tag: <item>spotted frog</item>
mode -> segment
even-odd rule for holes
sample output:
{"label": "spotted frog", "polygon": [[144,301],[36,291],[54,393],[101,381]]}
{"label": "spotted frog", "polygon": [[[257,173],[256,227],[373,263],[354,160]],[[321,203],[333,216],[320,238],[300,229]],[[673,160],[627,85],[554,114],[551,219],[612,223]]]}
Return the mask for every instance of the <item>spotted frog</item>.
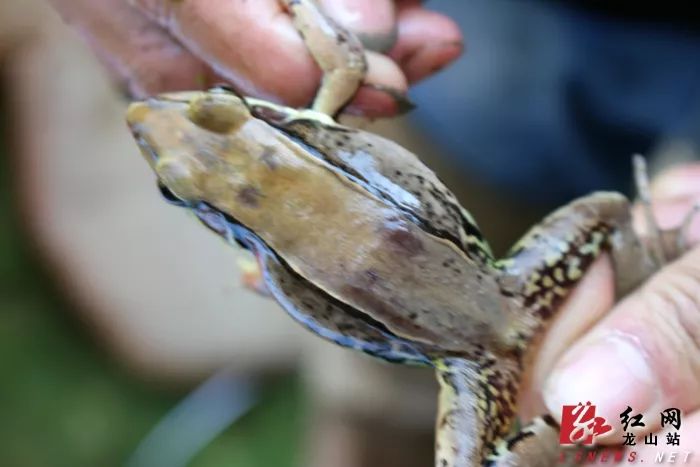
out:
{"label": "spotted frog", "polygon": [[[127,120],[136,142],[156,175],[160,189],[168,200],[193,212],[203,224],[231,244],[237,244],[255,253],[267,291],[296,321],[326,340],[389,362],[433,367],[441,387],[436,427],[436,466],[445,467],[492,465],[552,466],[559,455],[558,433],[555,421],[545,415],[518,429],[516,401],[527,350],[590,265],[601,253],[608,252],[615,263],[617,295],[624,296],[685,248],[669,238],[680,238],[679,230],[640,239],[631,228],[630,200],[615,192],[598,192],[578,199],[555,211],[534,227],[501,259],[495,258],[477,224],[452,193],[418,157],[391,140],[337,123],[336,117],[361,84],[366,68],[362,46],[354,36],[327,18],[311,0],[283,1],[326,77],[311,109],[295,109],[239,95],[228,89],[169,93],[129,105]],[[636,171],[646,199],[643,159],[636,159]]]}

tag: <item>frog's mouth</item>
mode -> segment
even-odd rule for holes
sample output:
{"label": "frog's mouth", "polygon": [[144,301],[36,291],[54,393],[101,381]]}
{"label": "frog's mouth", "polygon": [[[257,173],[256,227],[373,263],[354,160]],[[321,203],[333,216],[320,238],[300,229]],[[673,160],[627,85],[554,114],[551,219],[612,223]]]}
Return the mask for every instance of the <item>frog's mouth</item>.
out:
{"label": "frog's mouth", "polygon": [[137,144],[141,152],[151,165],[155,165],[158,159],[158,155],[152,145],[137,131],[132,130],[132,133]]}
{"label": "frog's mouth", "polygon": [[138,147],[151,166],[154,166],[158,159],[158,154],[153,144],[147,137],[147,133],[144,122],[151,110],[151,105],[145,101],[139,101],[130,104],[127,111],[126,121],[130,131]]}

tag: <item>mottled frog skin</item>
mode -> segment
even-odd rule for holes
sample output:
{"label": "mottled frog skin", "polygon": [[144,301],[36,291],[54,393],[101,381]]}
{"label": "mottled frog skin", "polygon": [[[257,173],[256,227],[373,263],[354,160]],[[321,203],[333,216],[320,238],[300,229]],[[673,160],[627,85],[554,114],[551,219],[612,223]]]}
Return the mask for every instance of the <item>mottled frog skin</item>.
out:
{"label": "mottled frog skin", "polygon": [[[600,192],[578,199],[548,216],[523,237],[503,259],[494,258],[478,226],[452,193],[418,157],[396,143],[372,133],[340,125],[333,119],[360,86],[366,69],[361,45],[352,35],[327,19],[311,1],[284,1],[326,77],[311,110],[289,108],[242,96],[225,89],[164,94],[130,106],[127,120],[140,149],[155,172],[161,190],[170,201],[195,213],[202,223],[229,242],[239,244],[255,253],[268,291],[295,320],[327,340],[387,361],[435,368],[441,389],[436,427],[436,466],[447,467],[490,465],[546,466],[555,464],[558,454],[558,430],[552,418],[542,416],[516,433],[516,401],[528,345],[545,326],[589,266],[601,253],[610,252],[615,265],[618,295],[622,297],[683,250],[657,236],[642,240],[631,230],[630,201],[618,193]],[[636,166],[640,182],[644,174],[642,165]]]}

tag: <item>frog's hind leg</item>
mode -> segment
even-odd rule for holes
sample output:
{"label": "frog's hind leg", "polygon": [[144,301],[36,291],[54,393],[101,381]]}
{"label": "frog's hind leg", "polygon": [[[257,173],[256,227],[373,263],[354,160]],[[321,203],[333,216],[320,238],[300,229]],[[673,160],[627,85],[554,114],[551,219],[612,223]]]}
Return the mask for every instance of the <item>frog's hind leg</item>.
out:
{"label": "frog's hind leg", "polygon": [[500,355],[491,355],[486,351],[481,351],[474,360],[454,357],[439,359],[435,363],[440,389],[438,415],[436,425],[436,467],[515,467],[549,467],[553,465],[569,465],[560,462],[559,427],[554,419],[548,416],[538,417],[522,428],[517,422],[516,409],[521,371],[521,365],[517,358]]}
{"label": "frog's hind leg", "polygon": [[636,285],[655,269],[641,243],[632,229],[630,203],[627,198],[617,192],[597,192],[577,199],[551,213],[522,237],[511,249],[506,258],[497,262],[500,273],[499,283],[504,294],[510,296],[513,316],[504,336],[506,347],[525,352],[531,339],[544,328],[595,260],[612,248],[618,270],[617,278],[623,282],[621,288],[628,289]]}
{"label": "frog's hind leg", "polygon": [[359,39],[322,12],[314,0],[279,0],[284,7],[291,13],[295,26],[301,35],[308,49],[323,72],[322,82],[311,109],[333,117],[349,102],[363,82],[367,69],[367,65],[363,47]]}

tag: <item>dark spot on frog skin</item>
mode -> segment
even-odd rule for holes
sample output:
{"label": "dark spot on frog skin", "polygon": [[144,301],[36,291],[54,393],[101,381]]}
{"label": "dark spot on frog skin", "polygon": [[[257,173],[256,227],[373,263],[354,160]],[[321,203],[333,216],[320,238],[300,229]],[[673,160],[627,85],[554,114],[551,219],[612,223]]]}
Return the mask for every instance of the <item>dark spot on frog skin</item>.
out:
{"label": "dark spot on frog skin", "polygon": [[439,422],[439,426],[440,428],[444,428],[446,426],[452,427],[453,425],[452,418],[456,416],[455,415],[456,410],[455,409],[451,409],[442,416]]}
{"label": "dark spot on frog skin", "polygon": [[257,188],[251,186],[247,186],[240,190],[237,195],[237,199],[243,204],[250,208],[254,208],[258,207],[261,194]]}
{"label": "dark spot on frog skin", "polygon": [[378,274],[375,270],[370,269],[366,271],[365,272],[366,276],[368,280],[367,281],[369,285],[373,285],[377,283],[380,279]]}
{"label": "dark spot on frog skin", "polygon": [[339,331],[344,332],[351,331],[355,329],[355,327],[352,323],[342,322],[337,325]]}
{"label": "dark spot on frog skin", "polygon": [[385,235],[386,238],[391,245],[396,247],[409,256],[414,256],[424,251],[424,248],[421,240],[412,232],[400,226],[392,226],[386,230]]}
{"label": "dark spot on frog skin", "polygon": [[530,431],[521,431],[515,436],[510,439],[507,444],[507,449],[509,450],[513,450],[516,445],[526,439],[532,436],[535,436],[535,433]]}
{"label": "dark spot on frog skin", "polygon": [[432,332],[421,327],[406,315],[402,315],[399,311],[393,308],[387,301],[382,299],[368,289],[370,288],[360,285],[347,285],[342,288],[341,292],[350,298],[355,300],[362,308],[366,309],[371,317],[385,324],[387,328],[395,327],[402,329],[433,342],[439,340],[439,336]]}

